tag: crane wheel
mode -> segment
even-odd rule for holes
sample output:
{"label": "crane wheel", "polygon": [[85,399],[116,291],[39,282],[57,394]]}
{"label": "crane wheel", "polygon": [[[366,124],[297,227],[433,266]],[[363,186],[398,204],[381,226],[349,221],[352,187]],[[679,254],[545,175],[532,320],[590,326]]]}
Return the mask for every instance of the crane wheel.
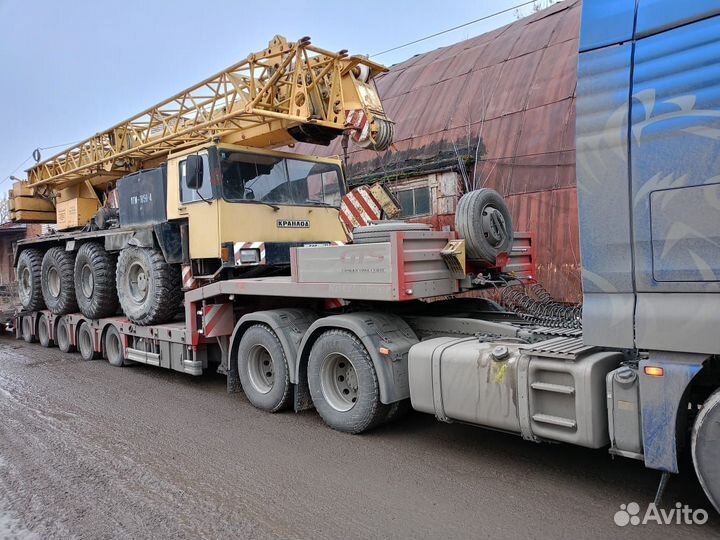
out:
{"label": "crane wheel", "polygon": [[387,417],[389,406],[381,403],[378,379],[371,357],[360,340],[352,333],[345,330],[331,329],[319,336],[311,349],[307,368],[309,389],[315,408],[323,419],[330,427],[339,431],[357,434],[371,429],[384,421]]}
{"label": "crane wheel", "polygon": [[75,292],[74,268],[75,256],[73,252],[65,251],[64,247],[53,247],[48,250],[43,257],[41,269],[41,278],[42,295],[48,310],[57,315],[67,314],[77,311],[77,302]]}
{"label": "crane wheel", "polygon": [[95,242],[91,242],[82,245],[78,251],[75,261],[74,273],[76,297],[79,309],[86,317],[95,319],[114,315],[118,308],[118,300],[116,288],[116,272],[117,256],[106,251],[103,246]]}
{"label": "crane wheel", "polygon": [[257,324],[248,328],[243,335],[239,345],[237,358],[239,375],[244,393],[248,399],[256,408],[269,412],[278,412],[287,408],[290,404],[292,397],[289,368],[286,356],[282,345],[276,334],[269,326],[262,324]]}
{"label": "crane wheel", "polygon": [[180,308],[183,298],[180,267],[166,262],[161,251],[157,249],[128,246],[121,251],[117,261],[116,274],[117,291],[121,309],[132,322],[143,326],[168,322],[174,319]]}
{"label": "crane wheel", "polygon": [[29,311],[36,311],[44,309],[45,305],[43,298],[41,282],[43,253],[39,250],[35,249],[26,249],[20,253],[16,269],[19,299],[24,310]]}
{"label": "crane wheel", "polygon": [[508,208],[502,196],[494,190],[487,188],[468,192],[460,198],[457,207],[455,219],[455,228],[460,238],[465,240],[468,259],[494,265],[497,257],[500,253],[510,254],[513,241],[512,219]]}

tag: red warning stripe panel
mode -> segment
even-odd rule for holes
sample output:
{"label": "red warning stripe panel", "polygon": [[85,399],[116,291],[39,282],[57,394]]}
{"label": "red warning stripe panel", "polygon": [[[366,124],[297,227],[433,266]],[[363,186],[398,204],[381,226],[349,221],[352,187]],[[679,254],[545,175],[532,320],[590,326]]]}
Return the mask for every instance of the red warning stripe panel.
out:
{"label": "red warning stripe panel", "polygon": [[373,221],[379,220],[382,214],[382,207],[372,195],[367,186],[360,186],[347,194],[342,198],[340,216],[342,221],[351,232],[355,227],[368,225]]}

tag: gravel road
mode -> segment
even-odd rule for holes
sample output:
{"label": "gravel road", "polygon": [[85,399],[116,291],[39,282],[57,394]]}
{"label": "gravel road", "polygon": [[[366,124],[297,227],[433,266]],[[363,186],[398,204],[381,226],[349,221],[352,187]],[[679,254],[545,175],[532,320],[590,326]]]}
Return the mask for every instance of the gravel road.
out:
{"label": "gravel road", "polygon": [[[456,424],[441,424],[429,416],[414,412],[409,418],[362,436],[345,435],[328,429],[314,412],[271,415],[255,410],[241,394],[226,394],[224,378],[213,374],[198,378],[145,366],[115,368],[103,361],[84,362],[77,356],[0,336],[0,538],[20,539],[33,538],[480,538],[716,538],[720,532],[720,519],[713,513],[705,526],[649,525],[618,527],[612,519],[622,503],[638,502],[644,508],[653,497],[659,475],[628,459],[613,459],[605,452],[558,445],[537,445],[509,435]],[[710,508],[690,472],[671,479],[664,505],[669,509],[678,500],[695,508]]]}

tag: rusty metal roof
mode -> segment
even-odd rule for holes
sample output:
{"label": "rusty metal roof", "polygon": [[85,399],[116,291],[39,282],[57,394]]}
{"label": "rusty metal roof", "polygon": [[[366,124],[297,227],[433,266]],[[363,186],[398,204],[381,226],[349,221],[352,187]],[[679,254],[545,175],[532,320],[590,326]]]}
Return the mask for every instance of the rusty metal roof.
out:
{"label": "rusty metal roof", "polygon": [[[348,175],[351,183],[408,176],[458,163],[456,154],[474,156],[478,143],[480,149],[475,181],[476,186],[492,187],[507,197],[518,229],[534,232],[540,280],[556,297],[569,301],[580,301],[578,228],[575,195],[575,103],[576,71],[581,5],[580,0],[566,0],[533,15],[479,36],[411,58],[394,66],[376,82],[387,113],[396,123],[395,143],[385,152],[351,149],[348,158]],[[341,155],[340,141],[336,140],[329,147],[298,145],[300,151],[318,155]]]}

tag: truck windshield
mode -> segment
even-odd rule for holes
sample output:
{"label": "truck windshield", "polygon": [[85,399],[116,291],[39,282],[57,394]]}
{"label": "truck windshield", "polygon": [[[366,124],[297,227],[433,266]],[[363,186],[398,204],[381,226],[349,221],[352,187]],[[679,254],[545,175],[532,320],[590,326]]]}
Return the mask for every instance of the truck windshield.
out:
{"label": "truck windshield", "polygon": [[222,171],[223,199],[233,202],[253,201],[278,204],[301,205],[315,204],[339,207],[342,194],[341,172],[339,166],[333,164],[233,151],[220,151],[220,160]]}

